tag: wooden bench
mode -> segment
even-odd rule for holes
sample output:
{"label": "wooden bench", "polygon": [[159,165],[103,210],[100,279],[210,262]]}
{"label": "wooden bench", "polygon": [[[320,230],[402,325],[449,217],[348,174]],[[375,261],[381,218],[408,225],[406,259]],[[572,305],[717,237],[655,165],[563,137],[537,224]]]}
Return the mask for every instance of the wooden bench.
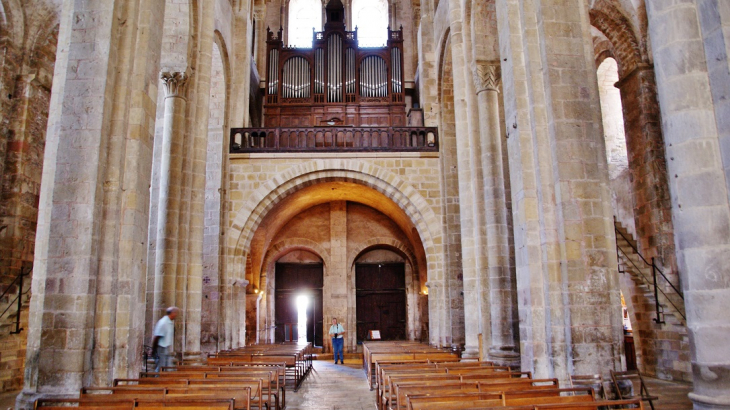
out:
{"label": "wooden bench", "polygon": [[234,405],[233,400],[216,398],[214,399],[186,399],[182,400],[176,399],[143,399],[133,400],[116,398],[109,394],[107,400],[64,399],[39,399],[34,402],[34,410],[66,410],[70,407],[82,407],[86,410],[127,409],[144,408],[149,410],[169,408],[175,408],[175,410],[234,410]]}
{"label": "wooden bench", "polygon": [[537,406],[543,404],[561,404],[595,402],[592,389],[588,389],[590,394],[563,396],[569,389],[556,389],[552,390],[545,390],[523,391],[504,393],[475,393],[447,394],[434,394],[412,395],[407,396],[407,405],[409,410],[461,409],[469,406],[484,407],[529,406]]}
{"label": "wooden bench", "polygon": [[[172,378],[190,380],[203,379],[208,380],[225,379],[229,382],[233,382],[240,379],[261,379],[262,383],[261,394],[267,396],[267,402],[270,406],[275,405],[277,410],[285,406],[285,390],[280,378],[280,369],[270,369],[258,367],[224,367],[222,371],[218,368],[211,369],[207,366],[201,366],[196,370],[170,371],[155,373],[141,373],[141,377],[145,379],[151,379],[145,384],[165,384],[162,380]],[[114,381],[114,385],[127,384],[144,384],[137,381],[140,379],[118,379]]]}
{"label": "wooden bench", "polygon": [[488,368],[490,367],[460,368],[458,370],[450,372],[448,368],[414,369],[406,367],[398,367],[400,368],[383,369],[379,377],[381,379],[377,386],[376,398],[382,398],[387,395],[390,388],[390,379],[395,378],[402,379],[410,376],[416,380],[423,380],[424,378],[430,378],[446,380],[450,380],[454,377],[449,377],[444,375],[455,376],[463,376],[459,370],[463,370],[463,373],[467,375],[476,375],[476,379],[479,379],[481,375],[488,374],[488,378],[508,378],[517,377],[525,375],[532,376],[528,373],[515,373],[506,371],[500,367]]}
{"label": "wooden bench", "polygon": [[[165,385],[165,380],[179,380],[170,385],[182,384],[193,385],[225,385],[247,387],[251,388],[251,399],[259,403],[259,408],[262,408],[263,396],[267,396],[267,406],[271,406],[271,401],[273,397],[271,389],[271,381],[267,377],[248,373],[228,372],[224,373],[216,372],[174,372],[144,373],[140,373],[140,379],[149,379],[141,383],[144,385]],[[132,383],[130,379],[125,379],[124,382],[128,384]],[[133,387],[128,385],[119,385],[116,387]],[[178,382],[181,380],[187,380],[186,383]]]}
{"label": "wooden bench", "polygon": [[[415,375],[411,374],[403,375],[386,376],[381,394],[378,398],[378,408],[384,408],[387,404],[395,401],[395,390],[391,387],[397,384],[405,384],[409,383],[413,385],[423,384],[425,382],[437,383],[450,382],[458,382],[462,383],[472,381],[476,382],[481,381],[498,381],[505,382],[523,380],[514,376],[520,376],[526,374],[521,372],[488,372],[474,374],[464,375],[444,373],[439,374],[429,373],[419,374]],[[530,380],[526,378],[524,380]]]}
{"label": "wooden bench", "polygon": [[[167,400],[180,400],[178,401],[205,399],[232,399],[234,403],[234,408],[250,410],[253,384],[244,385],[239,384],[235,385],[173,385],[164,387],[132,386],[123,386],[104,388],[82,388],[78,398],[89,401],[126,400],[159,402],[163,403]],[[258,409],[264,408],[259,395]]]}
{"label": "wooden bench", "polygon": [[496,379],[496,382],[472,381],[430,382],[432,381],[404,382],[397,382],[391,387],[395,393],[389,399],[396,402],[388,404],[390,408],[402,409],[406,408],[405,404],[407,395],[420,394],[432,394],[435,392],[444,392],[448,393],[448,389],[456,389],[455,393],[470,390],[474,384],[477,392],[503,392],[545,390],[554,390],[559,388],[558,379]]}

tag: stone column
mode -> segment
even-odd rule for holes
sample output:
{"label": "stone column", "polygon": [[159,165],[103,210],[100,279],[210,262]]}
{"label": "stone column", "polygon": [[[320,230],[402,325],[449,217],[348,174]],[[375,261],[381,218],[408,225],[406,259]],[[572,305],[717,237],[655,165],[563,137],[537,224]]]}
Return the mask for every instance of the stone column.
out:
{"label": "stone column", "polygon": [[347,323],[348,319],[356,317],[355,312],[348,312],[348,283],[354,283],[349,274],[351,270],[347,265],[347,201],[332,201],[330,205],[330,265],[326,267],[324,274],[323,305],[323,343],[331,345],[331,339],[327,336],[331,323],[332,317],[336,317],[345,327],[347,331],[344,349],[346,353],[349,347],[355,345],[356,337],[356,328],[355,323]]}
{"label": "stone column", "polygon": [[[443,269],[439,272],[429,271],[427,286],[428,290],[428,321],[429,343],[436,346],[454,341],[458,343],[464,341],[463,328],[463,304],[457,303],[449,303],[461,297],[459,293],[463,286],[456,269],[452,269],[451,258],[457,258],[456,252],[448,253],[452,241],[448,226],[452,224],[447,221],[444,233],[444,252],[439,256],[443,261]],[[441,114],[441,107],[439,103],[439,90],[436,48],[433,30],[433,13],[430,9],[430,4],[423,3],[421,9],[419,30],[417,35],[420,87],[419,92],[424,113],[424,125],[429,126],[439,126]],[[454,204],[443,204],[443,212],[447,215]],[[452,162],[442,154],[442,168]],[[442,183],[443,198],[451,194]],[[450,171],[446,167],[442,172],[442,182]],[[442,133],[441,144],[445,143]],[[442,145],[442,151],[446,148]]]}
{"label": "stone column", "polygon": [[465,345],[464,357],[475,358],[479,356],[478,334],[482,332],[483,315],[482,308],[483,293],[479,260],[481,252],[478,231],[480,227],[480,220],[477,209],[479,201],[478,188],[478,167],[472,156],[473,152],[479,149],[471,132],[475,121],[471,111],[473,107],[468,103],[470,96],[467,90],[471,88],[467,81],[465,57],[467,49],[461,10],[458,0],[450,0],[449,7],[450,24],[451,30],[450,35],[453,70],[453,83],[456,143],[456,156],[458,164],[458,183],[463,282]]}
{"label": "stone column", "polygon": [[565,382],[571,374],[607,373],[619,366],[623,337],[613,221],[595,65],[587,3],[582,0],[496,0],[499,33],[512,197],[522,365],[523,370],[532,370],[537,377],[556,377]]}
{"label": "stone column", "polygon": [[514,286],[509,264],[509,246],[504,174],[499,107],[499,88],[501,80],[501,69],[499,61],[477,61],[474,68],[474,83],[478,99],[481,152],[481,161],[483,177],[487,258],[487,274],[490,284],[489,304],[491,311],[491,340],[484,343],[491,343],[488,347],[488,359],[502,365],[518,367],[521,361],[517,352],[514,330],[515,322],[514,307],[516,301],[514,297]]}
{"label": "stone column", "polygon": [[[188,74],[181,72],[166,71],[161,73],[161,77],[165,94],[163,136],[159,187],[157,235],[156,244],[154,313],[156,317],[164,313],[165,308],[176,304],[176,292],[177,282],[176,277],[179,234],[181,186],[182,157],[185,128],[186,91],[189,78]],[[175,331],[179,338],[181,332]]]}
{"label": "stone column", "polygon": [[667,157],[678,268],[684,289],[694,385],[694,391],[689,395],[694,403],[694,409],[730,409],[730,345],[724,342],[730,339],[730,265],[727,260],[730,253],[730,182],[727,177],[730,164],[729,138],[730,134],[727,86],[730,82],[727,57],[730,43],[730,12],[725,1],[701,0],[678,2],[651,0],[646,2],[652,48],[654,52],[657,85]]}
{"label": "stone column", "polygon": [[16,408],[31,408],[35,397],[75,396],[83,385],[96,384],[109,385],[113,378],[128,377],[141,369],[140,351],[143,344],[143,319],[140,314],[145,308],[143,293],[145,256],[144,245],[149,217],[147,196],[150,182],[152,127],[157,89],[161,31],[164,9],[163,0],[80,0],[64,3],[60,16],[59,43],[52,90],[44,158],[29,321],[24,388],[16,403]]}

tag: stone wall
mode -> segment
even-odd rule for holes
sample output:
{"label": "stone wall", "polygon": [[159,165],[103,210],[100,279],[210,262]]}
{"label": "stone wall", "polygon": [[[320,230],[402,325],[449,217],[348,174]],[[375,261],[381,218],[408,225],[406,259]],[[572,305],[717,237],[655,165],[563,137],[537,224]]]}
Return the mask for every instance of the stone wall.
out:
{"label": "stone wall", "polygon": [[[381,234],[389,248],[395,246],[393,240],[398,239],[395,243],[404,243],[414,262],[414,275],[418,276],[422,287],[427,280],[437,283],[441,280],[441,227],[438,222],[441,212],[441,188],[437,178],[439,157],[431,154],[376,154],[340,155],[337,161],[314,155],[305,160],[286,154],[270,156],[253,155],[235,156],[231,162],[231,183],[229,195],[232,201],[231,225],[236,233],[237,226],[246,227],[231,238],[237,249],[231,249],[230,254],[241,254],[242,245],[250,241],[251,247],[246,256],[246,270],[247,280],[262,289],[258,273],[269,275],[269,247],[275,244],[273,234],[283,229],[283,223],[293,216],[291,212],[308,203],[307,207],[324,202],[356,200],[376,209],[392,218],[406,239]],[[314,235],[315,240],[307,239],[307,243],[317,243],[316,237],[337,237],[346,238],[321,247],[330,261],[327,272],[340,274],[351,271],[354,256],[348,245],[358,248],[358,240],[350,240],[347,231],[350,213],[344,201],[338,212],[331,211],[328,226],[320,236]],[[258,217],[257,207],[264,203],[251,200],[260,194],[265,197],[279,186],[287,186],[286,180],[306,175],[316,168],[325,179],[318,181],[323,184],[340,182],[345,185],[332,185],[332,192],[306,191],[312,188],[311,182],[285,192],[276,202],[292,197],[295,206],[284,215],[272,206],[273,212],[266,211]],[[348,317],[349,293],[346,280],[339,285],[325,289],[325,300],[329,297],[340,301],[330,309],[336,317]],[[395,201],[413,201],[414,205],[404,205],[407,214],[397,211],[375,190],[379,190]],[[338,177],[335,169],[352,169]],[[252,218],[261,220],[253,225],[246,220],[253,222]],[[360,191],[361,197],[348,196]],[[267,233],[263,239],[264,231],[256,232],[265,227]]]}

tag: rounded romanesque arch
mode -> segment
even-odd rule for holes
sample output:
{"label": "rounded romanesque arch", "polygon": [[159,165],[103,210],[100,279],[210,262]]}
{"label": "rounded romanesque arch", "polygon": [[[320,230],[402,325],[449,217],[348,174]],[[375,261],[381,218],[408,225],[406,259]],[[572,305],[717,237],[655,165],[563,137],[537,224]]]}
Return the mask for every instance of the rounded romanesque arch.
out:
{"label": "rounded romanesque arch", "polygon": [[612,46],[613,57],[615,58],[618,64],[620,77],[623,77],[631,72],[643,62],[643,58],[639,41],[632,30],[632,26],[629,20],[614,6],[604,1],[598,1],[589,12],[591,25],[597,29],[608,39]]}
{"label": "rounded romanesque arch", "polygon": [[245,266],[247,272],[251,267],[246,265],[251,243],[257,228],[272,209],[283,200],[302,189],[326,182],[345,182],[355,184],[376,191],[391,201],[410,221],[423,246],[429,276],[438,269],[442,269],[440,262],[442,250],[442,229],[438,217],[424,197],[411,185],[390,171],[373,164],[356,160],[343,160],[329,159],[313,161],[291,167],[275,176],[251,194],[246,202],[237,211],[236,217],[231,223],[228,242],[230,263],[228,271],[234,275],[227,280],[243,279]]}
{"label": "rounded romanesque arch", "polygon": [[394,251],[401,254],[415,268],[417,264],[416,258],[411,249],[404,243],[396,239],[383,237],[383,238],[378,237],[376,238],[372,238],[362,244],[362,246],[352,252],[348,257],[348,266],[353,267],[360,256],[367,252],[376,248],[382,248]]}
{"label": "rounded romanesque arch", "polygon": [[262,263],[263,269],[267,274],[273,271],[274,264],[279,258],[288,253],[295,250],[304,250],[313,253],[321,258],[325,268],[330,264],[330,256],[328,251],[317,242],[304,238],[290,238],[278,242],[269,247]]}

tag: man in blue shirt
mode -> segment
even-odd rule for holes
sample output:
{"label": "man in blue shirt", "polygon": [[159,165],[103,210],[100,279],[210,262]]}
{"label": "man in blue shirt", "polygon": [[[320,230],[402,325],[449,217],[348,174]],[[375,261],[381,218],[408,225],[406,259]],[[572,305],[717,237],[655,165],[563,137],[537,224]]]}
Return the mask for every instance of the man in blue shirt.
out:
{"label": "man in blue shirt", "polygon": [[179,308],[175,307],[169,307],[166,311],[166,315],[161,318],[154,327],[152,347],[153,355],[155,358],[155,372],[159,372],[162,367],[171,366],[170,354],[174,340],[174,326],[173,322],[179,312]]}
{"label": "man in blue shirt", "polygon": [[334,357],[334,363],[337,364],[338,354],[340,359],[341,364],[344,364],[343,355],[343,348],[344,340],[343,335],[345,332],[344,327],[338,323],[336,318],[332,318],[332,325],[330,328],[329,333],[332,337],[332,342]]}

